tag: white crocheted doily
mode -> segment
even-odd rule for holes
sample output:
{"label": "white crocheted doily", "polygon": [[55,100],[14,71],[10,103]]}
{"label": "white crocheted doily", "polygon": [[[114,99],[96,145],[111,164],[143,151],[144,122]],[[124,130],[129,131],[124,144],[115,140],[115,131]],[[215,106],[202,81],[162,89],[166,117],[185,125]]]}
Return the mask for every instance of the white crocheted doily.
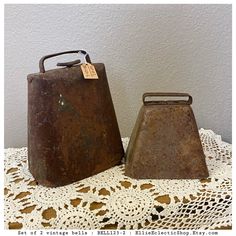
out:
{"label": "white crocheted doily", "polygon": [[[210,176],[208,179],[200,180],[135,180],[124,175],[124,165],[117,166],[99,174],[83,180],[63,187],[49,188],[37,186],[32,176],[28,170],[27,155],[27,148],[13,149],[6,149],[4,162],[5,170],[5,209],[5,228],[40,229],[155,229],[213,229],[219,227],[231,225],[232,178],[231,177],[231,145],[222,141],[220,136],[209,130],[200,129],[200,135]],[[125,150],[130,139],[124,137],[123,142]]]}

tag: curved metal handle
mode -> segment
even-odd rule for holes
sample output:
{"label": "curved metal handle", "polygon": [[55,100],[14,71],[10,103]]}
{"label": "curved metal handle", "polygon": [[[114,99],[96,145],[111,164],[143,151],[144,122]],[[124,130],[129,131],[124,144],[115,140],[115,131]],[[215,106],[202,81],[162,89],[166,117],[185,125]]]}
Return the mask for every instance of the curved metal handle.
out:
{"label": "curved metal handle", "polygon": [[[190,95],[186,93],[164,93],[166,92],[160,93],[157,92],[153,93],[144,93],[142,98],[143,100],[143,104],[145,105],[152,104],[165,105],[169,104],[176,105],[191,105],[193,100],[191,95]],[[148,97],[188,97],[188,100],[170,100],[150,101],[146,101],[147,96]]]}
{"label": "curved metal handle", "polygon": [[[85,62],[91,63],[91,61],[89,55],[86,51],[82,50],[73,50],[71,51],[66,51],[58,53],[48,55],[44,56],[40,59],[39,64],[40,73],[45,73],[44,61],[49,58],[65,54],[78,53],[83,54],[84,56]],[[75,62],[76,62],[77,65],[78,61],[79,60],[77,60],[72,62],[66,62],[65,64],[69,64],[69,66],[72,66],[74,62],[75,65]],[[60,67],[60,64],[64,64],[63,63],[58,63]]]}

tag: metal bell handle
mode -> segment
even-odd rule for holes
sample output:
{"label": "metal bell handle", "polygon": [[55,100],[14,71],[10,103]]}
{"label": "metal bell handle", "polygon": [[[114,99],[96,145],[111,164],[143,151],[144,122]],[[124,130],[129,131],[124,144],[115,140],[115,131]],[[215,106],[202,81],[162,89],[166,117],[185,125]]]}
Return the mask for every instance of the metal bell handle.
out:
{"label": "metal bell handle", "polygon": [[[49,58],[54,57],[65,54],[79,53],[85,56],[84,57],[85,62],[91,63],[91,61],[89,55],[86,51],[82,50],[73,50],[71,51],[66,51],[58,53],[48,55],[44,56],[40,59],[39,64],[40,73],[45,73],[45,70],[44,61]],[[70,67],[81,62],[82,61],[78,59],[78,60],[67,62],[61,63],[57,63],[57,66],[66,66]]]}
{"label": "metal bell handle", "polygon": [[[190,95],[186,93],[171,93],[165,92],[150,92],[148,93],[144,93],[143,96],[143,104],[146,105],[152,104],[165,105],[170,105],[168,104],[175,105],[191,105],[193,100],[191,95]],[[157,101],[153,100],[154,101],[146,101],[147,96],[148,97],[188,97],[188,100],[161,100]]]}

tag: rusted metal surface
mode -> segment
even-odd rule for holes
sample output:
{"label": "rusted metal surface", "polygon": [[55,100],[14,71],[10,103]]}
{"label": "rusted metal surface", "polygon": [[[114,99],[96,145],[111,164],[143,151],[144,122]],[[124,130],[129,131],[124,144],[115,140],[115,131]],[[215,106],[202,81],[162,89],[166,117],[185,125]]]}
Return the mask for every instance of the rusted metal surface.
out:
{"label": "rusted metal surface", "polygon": [[[140,110],[135,126],[132,133],[126,154],[126,159],[125,174],[130,177],[140,179],[150,178],[153,179],[199,179],[208,177],[208,172],[195,118],[191,108],[192,98],[190,95],[181,93],[145,93],[143,96],[143,105]],[[188,97],[188,100],[158,100],[145,101],[149,97],[162,97]]]}
{"label": "rusted metal surface", "polygon": [[[32,74],[28,75],[28,149],[29,169],[32,174],[38,183],[45,186],[62,186],[82,179],[98,173],[120,163],[123,154],[123,149],[119,130],[111,96],[105,70],[104,64],[100,63],[94,63],[99,79],[93,80],[88,80],[84,79],[81,71],[80,65],[71,65],[69,62],[69,67],[45,71],[43,63],[45,59],[51,57],[47,56],[40,60],[40,73]],[[54,53],[52,56],[59,55]]]}

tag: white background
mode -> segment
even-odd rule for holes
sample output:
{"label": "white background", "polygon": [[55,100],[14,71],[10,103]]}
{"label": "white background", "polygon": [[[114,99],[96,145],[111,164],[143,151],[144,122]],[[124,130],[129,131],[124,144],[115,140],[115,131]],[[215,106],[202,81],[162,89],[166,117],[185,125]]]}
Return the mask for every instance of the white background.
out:
{"label": "white background", "polygon": [[[231,5],[160,5],[6,5],[5,10],[5,110],[5,147],[15,147],[26,146],[27,142],[27,82],[26,77],[28,73],[38,72],[38,62],[41,56],[52,53],[74,49],[87,49],[93,62],[101,62],[105,63],[112,96],[122,136],[130,136],[138,111],[141,106],[141,97],[144,92],[154,91],[189,92],[193,97],[193,109],[199,127],[208,128],[221,135],[225,141],[231,142],[231,105],[232,70],[231,57],[231,30]],[[63,57],[45,64],[47,68],[53,68],[58,60],[63,61]]]}

